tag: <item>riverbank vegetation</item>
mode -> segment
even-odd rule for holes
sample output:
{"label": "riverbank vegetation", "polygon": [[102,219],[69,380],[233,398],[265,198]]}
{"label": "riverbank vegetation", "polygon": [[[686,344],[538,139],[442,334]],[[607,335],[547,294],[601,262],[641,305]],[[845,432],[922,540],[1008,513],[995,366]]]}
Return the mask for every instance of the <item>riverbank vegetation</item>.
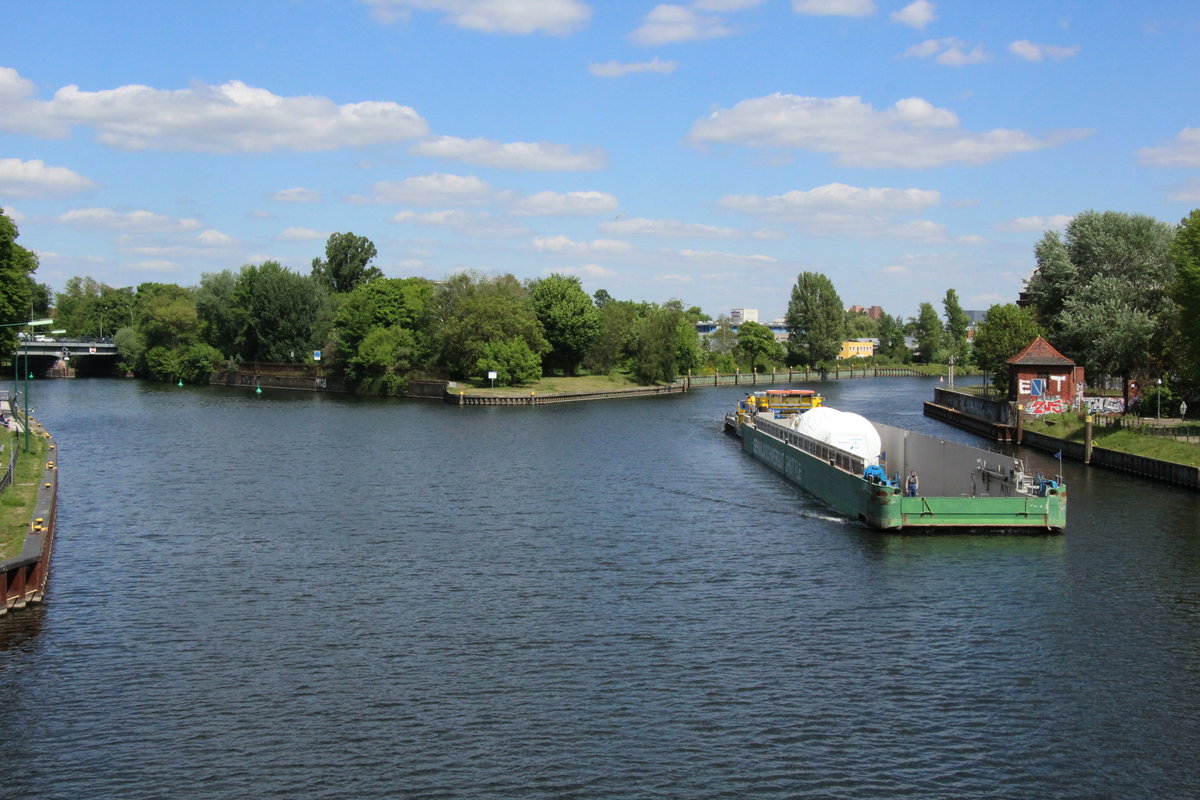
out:
{"label": "riverbank vegetation", "polygon": [[12,484],[4,488],[0,495],[0,559],[11,558],[19,555],[32,520],[41,476],[47,453],[47,440],[41,436],[30,435],[30,453],[24,453],[24,436],[18,433],[8,432],[0,436],[0,460],[7,471],[10,453],[16,454]]}
{"label": "riverbank vegetation", "polygon": [[[791,289],[785,317],[786,339],[765,324],[719,315],[702,337],[696,327],[712,317],[676,298],[655,302],[614,299],[604,288],[589,296],[575,277],[558,273],[522,282],[509,273],[457,272],[439,281],[418,277],[386,278],[374,264],[376,245],[355,233],[334,233],[305,275],[272,261],[204,274],[196,287],[150,282],[114,289],[89,277],[73,277],[53,297],[55,325],[71,336],[115,339],[125,372],[150,380],[204,383],[214,371],[246,364],[320,365],[324,376],[341,378],[351,390],[392,395],[405,393],[411,380],[429,378],[531,388],[543,379],[597,376],[644,385],[667,383],[682,375],[781,370],[789,367],[906,366],[944,376],[951,361],[960,375],[979,369],[1006,385],[1006,360],[1038,334],[1087,369],[1090,382],[1103,386],[1111,376],[1162,389],[1152,399],[1173,414],[1184,399],[1200,404],[1200,210],[1175,227],[1144,216],[1090,211],[1077,215],[1063,233],[1048,231],[1033,250],[1037,265],[1020,303],[992,305],[974,331],[954,288],[948,289],[940,303],[926,302],[907,320],[878,309],[847,311],[827,275],[802,271]],[[16,226],[0,211],[0,317],[15,323],[48,311],[50,290],[32,281],[37,257],[15,244]],[[843,342],[872,339],[875,357],[844,359]],[[15,347],[15,327],[0,328],[0,344]]]}
{"label": "riverbank vegetation", "polygon": [[[836,347],[806,345],[809,322],[792,313],[797,332],[784,344],[770,327],[748,320],[735,327],[726,316],[719,317],[712,335],[699,336],[697,326],[709,318],[701,309],[673,298],[660,303],[616,299],[602,288],[589,297],[576,277],[557,274],[522,282],[513,276],[466,271],[435,281],[417,277],[387,278],[371,263],[377,254],[373,242],[352,233],[336,233],[327,240],[324,258],[314,258],[310,274],[302,275],[272,261],[203,275],[197,287],[147,282],[136,287],[112,288],[89,277],[73,277],[55,297],[54,322],[71,336],[113,338],[119,348],[122,370],[139,377],[166,382],[204,383],[214,371],[244,364],[315,366],[357,391],[387,395],[405,394],[412,379],[449,379],[464,382],[471,388],[518,387],[520,391],[595,390],[669,383],[684,375],[781,370],[800,365],[831,369],[851,362],[836,360],[843,340],[849,335],[881,338],[880,354],[854,363],[857,367],[919,363],[935,374],[946,370],[932,365],[946,350],[927,337],[924,351],[914,356],[905,345],[905,335],[919,328],[918,321],[845,312],[827,277],[806,273],[800,279],[824,291],[818,313],[829,315],[821,331]],[[604,389],[577,388],[586,376]],[[935,314],[931,325],[936,339],[942,327]],[[800,303],[809,290],[801,288],[792,295]]]}
{"label": "riverbank vegetation", "polygon": [[[1156,459],[1200,467],[1200,424],[1192,423],[1157,425],[1127,423],[1117,419],[1110,425],[1093,425],[1093,442],[1094,446]],[[1085,439],[1085,421],[1079,414],[1069,413],[1044,416],[1024,422],[1025,429],[1060,439],[1082,443]]]}

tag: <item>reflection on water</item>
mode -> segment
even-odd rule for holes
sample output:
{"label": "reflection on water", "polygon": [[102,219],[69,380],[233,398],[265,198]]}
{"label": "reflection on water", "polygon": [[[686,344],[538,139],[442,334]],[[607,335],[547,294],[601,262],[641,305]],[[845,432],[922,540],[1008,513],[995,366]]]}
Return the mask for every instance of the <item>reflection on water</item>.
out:
{"label": "reflection on water", "polygon": [[[49,798],[108,797],[361,797],[1179,797],[1200,795],[1195,719],[1200,709],[1197,590],[1200,501],[1192,494],[1069,464],[1070,518],[1065,536],[883,534],[842,519],[752,459],[720,431],[721,417],[746,387],[698,389],[685,396],[549,407],[472,409],[428,403],[83,380],[39,383],[39,414],[58,439],[62,473],[58,542],[47,604],[0,620],[0,723],[25,735],[0,737],[0,769],[7,791]],[[822,383],[830,404],[956,441],[978,441],[920,415],[934,383],[922,378]]]}

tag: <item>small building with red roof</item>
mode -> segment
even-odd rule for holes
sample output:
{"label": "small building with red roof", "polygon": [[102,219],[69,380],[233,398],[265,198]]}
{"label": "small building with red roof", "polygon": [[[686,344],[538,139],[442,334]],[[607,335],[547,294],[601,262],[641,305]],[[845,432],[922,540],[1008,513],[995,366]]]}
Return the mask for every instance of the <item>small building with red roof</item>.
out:
{"label": "small building with red roof", "polygon": [[1082,399],[1085,385],[1084,369],[1062,354],[1039,335],[1031,344],[1006,361],[1009,366],[1009,400],[1021,404],[1027,413],[1059,413],[1070,408],[1075,400]]}

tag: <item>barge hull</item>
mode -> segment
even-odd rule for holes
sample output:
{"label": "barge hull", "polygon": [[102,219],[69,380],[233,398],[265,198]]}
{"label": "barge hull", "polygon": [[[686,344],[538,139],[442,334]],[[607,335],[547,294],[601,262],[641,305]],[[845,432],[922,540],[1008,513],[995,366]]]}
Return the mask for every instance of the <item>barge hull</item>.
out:
{"label": "barge hull", "polygon": [[[1065,526],[1065,493],[1042,497],[1034,495],[990,496],[979,494],[972,478],[962,496],[928,496],[906,497],[897,488],[874,483],[799,448],[749,423],[737,426],[744,451],[766,464],[840,514],[878,529],[891,530],[909,528],[1062,530]],[[922,437],[920,446],[957,450],[957,460],[972,462],[984,456],[999,460],[998,454]],[[910,439],[919,435],[877,424],[887,441],[890,435],[903,434],[903,445],[893,444],[907,452]],[[983,488],[999,489],[1003,485],[984,483]],[[781,428],[767,424],[768,429]]]}

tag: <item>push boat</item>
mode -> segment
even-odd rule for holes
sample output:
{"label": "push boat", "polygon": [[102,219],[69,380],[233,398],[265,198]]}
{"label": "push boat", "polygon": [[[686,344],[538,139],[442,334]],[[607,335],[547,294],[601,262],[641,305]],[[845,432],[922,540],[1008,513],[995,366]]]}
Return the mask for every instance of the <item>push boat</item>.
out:
{"label": "push boat", "polygon": [[840,514],[880,530],[917,529],[1020,529],[1060,532],[1066,527],[1067,492],[1061,476],[1026,475],[1022,460],[873,421],[862,416],[830,408],[816,391],[792,389],[755,392],[739,402],[737,410],[725,414],[725,431],[741,439],[743,449]]}

